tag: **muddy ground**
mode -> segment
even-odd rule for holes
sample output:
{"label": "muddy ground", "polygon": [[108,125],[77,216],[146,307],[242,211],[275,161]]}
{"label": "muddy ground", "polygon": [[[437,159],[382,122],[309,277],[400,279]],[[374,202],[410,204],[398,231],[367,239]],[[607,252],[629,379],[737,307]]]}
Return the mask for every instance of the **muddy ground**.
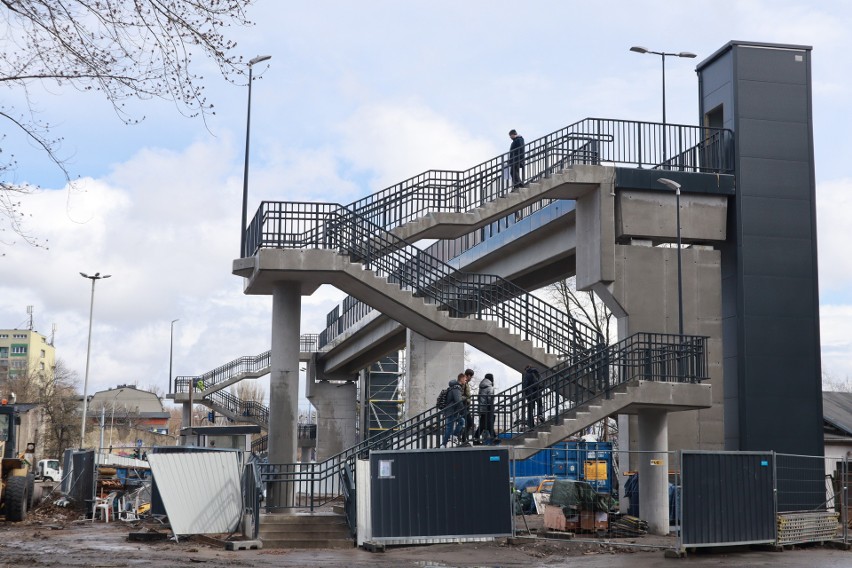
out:
{"label": "muddy ground", "polygon": [[[665,559],[662,550],[675,545],[675,539],[670,537],[644,537],[625,539],[601,540],[593,537],[571,540],[535,538],[523,539],[517,544],[510,544],[504,539],[491,543],[446,544],[421,546],[389,547],[385,552],[373,553],[358,549],[305,551],[288,549],[227,551],[222,546],[201,537],[153,542],[135,542],[128,539],[131,533],[159,533],[168,538],[172,535],[167,528],[155,521],[102,523],[81,519],[79,513],[45,504],[31,513],[25,523],[0,522],[0,567],[32,566],[113,568],[139,566],[150,566],[227,568],[281,566],[321,566],[325,568],[362,567],[471,567],[476,566],[531,567],[583,566],[593,567],[626,566],[637,568],[675,562],[706,566],[832,566],[852,566],[852,553],[823,547],[793,550],[779,553],[764,550],[693,555],[682,561]],[[527,523],[534,534],[541,530],[541,517],[527,517]],[[518,527],[524,527],[523,518],[518,517]]]}

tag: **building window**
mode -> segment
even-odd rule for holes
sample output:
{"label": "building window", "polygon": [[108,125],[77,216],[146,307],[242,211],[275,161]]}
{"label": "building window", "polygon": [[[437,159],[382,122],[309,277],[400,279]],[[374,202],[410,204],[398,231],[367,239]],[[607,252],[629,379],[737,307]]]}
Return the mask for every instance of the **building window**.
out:
{"label": "building window", "polygon": [[12,360],[11,363],[11,368],[16,370],[25,369],[27,368],[27,361],[23,359],[18,359],[16,360]]}
{"label": "building window", "polygon": [[9,348],[5,346],[4,347],[0,347],[0,358],[7,358],[9,354]]}
{"label": "building window", "polygon": [[14,354],[26,354],[27,352],[27,346],[25,345],[13,345],[11,349],[11,353]]}
{"label": "building window", "polygon": [[40,370],[45,370],[45,366],[44,362],[40,362]]}
{"label": "building window", "polygon": [[41,349],[40,356],[42,359],[46,357],[46,351]]}
{"label": "building window", "polygon": [[16,339],[26,339],[28,335],[24,334],[13,334],[13,338]]}
{"label": "building window", "polygon": [[8,339],[9,337],[9,335],[7,334],[0,334],[0,339]]}

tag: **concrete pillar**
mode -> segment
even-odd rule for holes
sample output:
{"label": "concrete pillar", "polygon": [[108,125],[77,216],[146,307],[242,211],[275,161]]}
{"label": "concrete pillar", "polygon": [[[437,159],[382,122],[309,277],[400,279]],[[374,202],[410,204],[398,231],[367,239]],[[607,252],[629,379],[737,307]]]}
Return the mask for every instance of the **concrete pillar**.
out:
{"label": "concrete pillar", "polygon": [[[189,428],[191,424],[192,409],[190,404],[188,401],[182,403],[181,408],[182,412],[181,417],[181,428]],[[181,436],[180,443],[182,445],[187,445],[187,436]]]}
{"label": "concrete pillar", "polygon": [[304,446],[300,448],[300,457],[299,462],[303,464],[309,463],[311,458],[311,446]]}
{"label": "concrete pillar", "polygon": [[456,378],[458,374],[464,371],[464,343],[434,341],[407,329],[406,344],[406,377],[407,385],[406,418],[411,418],[434,406],[439,392],[446,387],[449,381]]}
{"label": "concrete pillar", "polygon": [[356,445],[357,441],[356,430],[356,388],[354,382],[333,382],[324,381],[313,383],[309,382],[306,395],[317,411],[317,423],[316,458],[318,462],[322,461]]}
{"label": "concrete pillar", "polygon": [[668,464],[668,414],[665,410],[641,409],[638,414],[639,446],[640,451],[638,472],[639,476],[639,492],[640,516],[648,522],[649,533],[659,535],[667,535],[669,531]]}
{"label": "concrete pillar", "polygon": [[[268,449],[270,464],[294,464],[297,460],[297,439],[300,337],[301,297],[299,284],[294,282],[278,282],[273,291],[271,344],[269,436]],[[272,505],[286,505],[290,496],[274,493],[268,496]]]}

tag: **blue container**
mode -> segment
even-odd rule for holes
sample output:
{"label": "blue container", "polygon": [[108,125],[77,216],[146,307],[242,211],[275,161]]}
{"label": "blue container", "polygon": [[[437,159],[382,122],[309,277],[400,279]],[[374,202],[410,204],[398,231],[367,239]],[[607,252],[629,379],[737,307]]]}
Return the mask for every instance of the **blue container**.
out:
{"label": "blue container", "polygon": [[[615,474],[613,463],[613,447],[611,442],[564,441],[554,445],[533,455],[526,459],[513,462],[511,473],[514,478],[553,477],[577,481],[586,481],[600,493],[612,493]],[[504,433],[500,437],[511,438],[514,434]]]}

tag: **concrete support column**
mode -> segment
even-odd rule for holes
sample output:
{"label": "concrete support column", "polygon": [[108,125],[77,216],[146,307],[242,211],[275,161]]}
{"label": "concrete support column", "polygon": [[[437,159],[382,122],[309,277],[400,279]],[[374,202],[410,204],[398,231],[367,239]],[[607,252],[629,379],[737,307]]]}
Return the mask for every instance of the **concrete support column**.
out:
{"label": "concrete support column", "polygon": [[[181,428],[189,428],[191,424],[192,409],[190,404],[188,401],[182,403],[181,408],[182,411],[181,416]],[[180,445],[186,445],[188,438],[187,436],[181,436]]]}
{"label": "concrete support column", "polygon": [[356,430],[356,388],[354,382],[345,382],[341,383],[324,381],[308,384],[307,397],[317,410],[317,421],[316,458],[318,462],[322,461],[356,445],[357,441]]}
{"label": "concrete support column", "polygon": [[464,372],[464,343],[434,341],[407,329],[406,342],[406,377],[407,385],[406,418],[410,418],[433,407],[440,391],[460,373]]}
{"label": "concrete support column", "polygon": [[309,463],[311,458],[311,446],[304,446],[300,448],[300,460],[299,458],[300,463],[305,464]]}
{"label": "concrete support column", "polygon": [[640,454],[638,471],[639,475],[639,498],[641,517],[648,522],[650,534],[667,535],[669,531],[668,464],[668,414],[665,410],[643,409],[638,413],[639,447]]}
{"label": "concrete support column", "polygon": [[[297,460],[297,438],[300,338],[301,297],[299,284],[295,282],[281,282],[276,284],[273,293],[271,343],[270,390],[269,438],[268,447],[270,464],[294,464]],[[272,505],[286,505],[290,495],[273,492],[268,497]]]}

